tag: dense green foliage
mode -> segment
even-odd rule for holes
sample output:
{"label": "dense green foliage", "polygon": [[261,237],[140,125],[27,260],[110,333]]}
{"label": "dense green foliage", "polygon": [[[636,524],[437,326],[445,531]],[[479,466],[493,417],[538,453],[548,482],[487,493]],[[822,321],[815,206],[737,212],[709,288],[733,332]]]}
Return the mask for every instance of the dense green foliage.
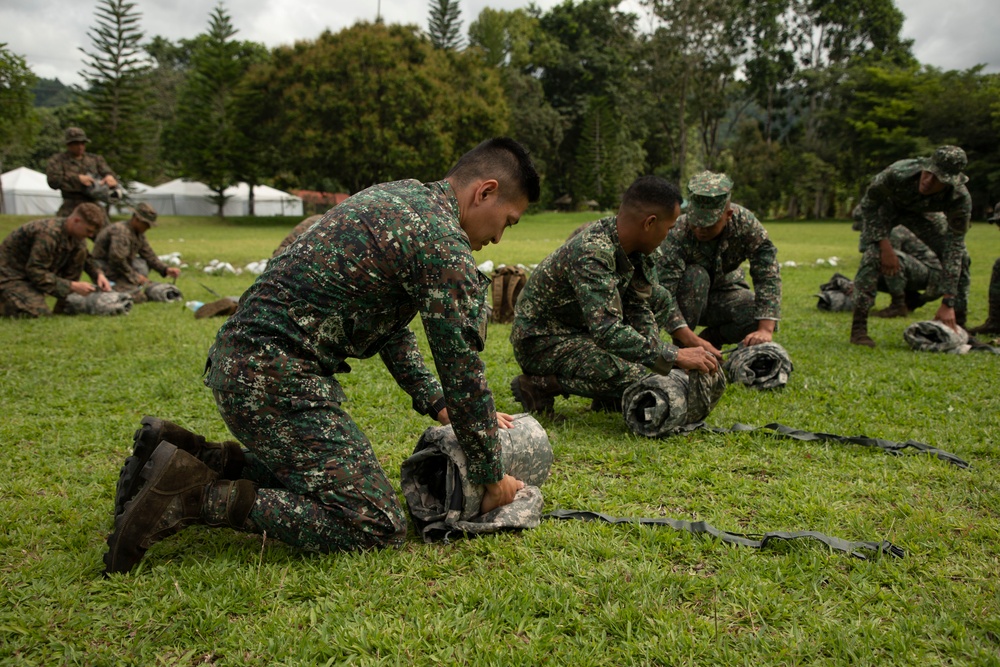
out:
{"label": "dense green foliage", "polygon": [[[0,42],[0,173],[5,172],[4,163],[9,154],[32,143],[37,127],[37,117],[32,105],[31,89],[37,79],[27,66],[24,58],[10,51],[5,43]],[[2,193],[0,193],[0,203],[2,203]]]}
{"label": "dense green foliage", "polygon": [[[585,399],[556,400],[565,423],[547,425],[557,459],[543,491],[547,508],[594,508],[614,515],[701,518],[720,528],[748,531],[812,529],[851,539],[887,539],[907,549],[906,558],[858,561],[805,541],[756,552],[664,529],[549,522],[523,533],[425,546],[413,535],[402,549],[358,554],[308,555],[261,536],[193,527],[153,547],[134,574],[103,580],[99,574],[117,473],[142,414],[159,414],[219,440],[228,436],[200,375],[219,320],[196,320],[180,304],[147,304],[120,318],[82,317],[0,322],[4,353],[0,369],[0,449],[7,471],[0,483],[0,659],[10,665],[64,664],[305,665],[330,664],[631,665],[720,664],[997,665],[1000,652],[1000,376],[997,356],[913,354],[899,335],[906,320],[872,321],[875,351],[848,345],[849,315],[819,312],[812,294],[834,269],[814,262],[838,254],[848,275],[857,267],[856,237],[847,223],[767,224],[782,259],[801,266],[784,269],[784,317],[777,338],[790,352],[796,367],[785,390],[761,393],[731,386],[708,421],[716,425],[776,421],[801,428],[927,442],[970,460],[973,469],[963,471],[927,455],[893,455],[853,446],[785,441],[763,434],[717,435],[702,433],[660,441],[636,439],[616,415],[589,413]],[[268,256],[294,222],[165,218],[149,237],[159,253],[178,251],[192,265],[177,282],[189,300],[210,298],[199,282],[223,294],[239,294],[253,278],[206,276],[193,266],[217,258],[239,265]],[[430,421],[416,414],[378,359],[356,362],[344,381],[349,410],[367,434],[396,488],[400,465]],[[529,216],[479,256],[499,262],[536,263],[591,214]],[[499,409],[517,409],[506,385],[517,371],[507,340],[510,326],[492,325],[484,357]],[[973,277],[972,321],[985,316],[987,269],[1000,251],[1000,233],[981,223],[970,231]],[[26,218],[0,217],[0,236]],[[930,316],[928,306],[907,321]]]}

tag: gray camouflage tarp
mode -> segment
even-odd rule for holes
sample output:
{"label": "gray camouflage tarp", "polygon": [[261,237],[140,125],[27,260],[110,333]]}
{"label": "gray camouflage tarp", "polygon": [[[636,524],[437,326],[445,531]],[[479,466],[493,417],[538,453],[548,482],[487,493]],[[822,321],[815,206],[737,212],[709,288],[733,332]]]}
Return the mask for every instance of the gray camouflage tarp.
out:
{"label": "gray camouflage tarp", "polygon": [[85,296],[73,293],[66,297],[63,307],[63,313],[69,315],[85,314],[98,315],[125,315],[131,311],[133,304],[133,298],[128,293],[95,291]]}
{"label": "gray camouflage tarp", "polygon": [[623,412],[626,423],[635,434],[647,437],[665,437],[673,434],[687,424],[702,421],[714,408],[724,392],[727,385],[725,374],[721,372],[706,374],[696,372],[689,374],[681,369],[674,369],[667,375],[649,375],[630,386],[623,394]]}
{"label": "gray camouflage tarp", "polygon": [[794,367],[786,350],[779,343],[767,342],[750,346],[741,345],[730,353],[723,365],[724,370],[730,383],[738,383],[754,389],[771,389],[785,386]]}
{"label": "gray camouflage tarp", "polygon": [[500,429],[499,434],[504,471],[525,483],[525,487],[517,493],[513,502],[483,515],[478,514],[484,493],[483,485],[471,483],[468,477],[465,454],[458,443],[451,426],[431,427],[423,433],[412,455],[402,463],[401,484],[410,513],[422,537],[429,542],[455,535],[474,535],[536,527],[540,523],[543,500],[539,487],[547,480],[553,459],[552,449],[545,431],[533,416],[526,414],[517,414],[512,429]]}
{"label": "gray camouflage tarp", "polygon": [[950,327],[936,320],[913,323],[904,330],[903,337],[910,347],[916,351],[943,352],[955,354],[966,354],[970,349],[968,332],[961,328],[957,332]]}
{"label": "gray camouflage tarp", "polygon": [[854,306],[853,297],[854,285],[852,280],[836,271],[828,282],[820,285],[820,293],[816,295],[818,299],[817,307],[821,310],[832,312],[839,312],[852,311]]}
{"label": "gray camouflage tarp", "polygon": [[176,286],[166,283],[152,282],[145,286],[144,290],[150,302],[177,302],[182,300],[183,296],[181,292]]}

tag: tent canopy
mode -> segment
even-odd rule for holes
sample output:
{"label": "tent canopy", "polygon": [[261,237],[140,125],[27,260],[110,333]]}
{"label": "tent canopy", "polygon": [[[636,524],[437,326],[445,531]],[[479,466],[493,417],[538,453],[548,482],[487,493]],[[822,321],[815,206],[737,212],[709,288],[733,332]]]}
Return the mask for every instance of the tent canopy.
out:
{"label": "tent canopy", "polygon": [[3,190],[4,214],[53,216],[62,204],[61,192],[51,189],[48,185],[46,175],[25,167],[20,167],[0,175],[0,186]]}
{"label": "tent canopy", "polygon": [[[134,201],[148,203],[162,215],[189,215],[208,216],[217,214],[217,206],[213,200],[215,193],[206,185],[200,182],[176,179],[132,196]],[[259,185],[254,188],[255,202],[255,216],[281,215],[301,216],[303,212],[302,199],[267,186]],[[225,189],[224,195],[228,197],[224,206],[224,214],[228,216],[240,216],[249,215],[249,187],[244,183]]]}

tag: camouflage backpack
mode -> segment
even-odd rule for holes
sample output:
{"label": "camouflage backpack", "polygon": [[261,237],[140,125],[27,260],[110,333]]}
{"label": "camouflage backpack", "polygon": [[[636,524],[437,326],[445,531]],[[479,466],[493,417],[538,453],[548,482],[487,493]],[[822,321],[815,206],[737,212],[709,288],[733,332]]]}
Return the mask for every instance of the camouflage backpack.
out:
{"label": "camouflage backpack", "polygon": [[69,315],[85,314],[98,315],[124,315],[129,313],[133,305],[133,299],[130,294],[111,291],[107,292],[95,291],[85,296],[73,293],[67,296],[62,306],[62,313]]}
{"label": "camouflage backpack", "polygon": [[686,425],[704,420],[715,406],[727,387],[726,375],[721,372],[706,374],[695,372],[689,374],[684,370],[675,368],[666,375],[651,374],[628,387],[623,394],[623,413],[627,424],[635,434],[647,437],[665,437],[673,434]]}
{"label": "camouflage backpack", "polygon": [[741,345],[730,353],[723,365],[723,369],[731,383],[738,383],[754,389],[771,389],[785,386],[794,367],[786,350],[778,343],[768,342],[750,346]]}
{"label": "camouflage backpack", "polygon": [[514,427],[499,431],[504,471],[525,483],[525,487],[517,493],[513,502],[480,516],[479,511],[484,494],[484,486],[468,481],[466,458],[451,426],[428,428],[420,438],[413,453],[401,466],[401,486],[411,515],[420,534],[427,542],[447,538],[451,535],[474,535],[537,527],[541,519],[543,500],[539,487],[546,481],[553,461],[552,449],[545,431],[531,414],[514,414]]}
{"label": "camouflage backpack", "polygon": [[514,308],[517,300],[527,281],[527,273],[525,269],[513,266],[502,266],[494,272],[492,279],[492,307],[491,322],[500,323],[511,323],[514,318]]}

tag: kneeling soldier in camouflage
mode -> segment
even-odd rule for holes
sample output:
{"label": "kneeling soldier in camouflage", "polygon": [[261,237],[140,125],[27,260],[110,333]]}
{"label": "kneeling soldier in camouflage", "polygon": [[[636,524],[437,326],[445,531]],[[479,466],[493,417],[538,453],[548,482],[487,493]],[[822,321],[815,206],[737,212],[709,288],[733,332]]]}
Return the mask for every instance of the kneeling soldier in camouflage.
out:
{"label": "kneeling soldier in camouflage", "polygon": [[[87,203],[76,207],[68,217],[37,220],[25,224],[11,232],[0,246],[0,313],[9,317],[38,317],[52,314],[45,301],[46,294],[59,300],[56,307],[57,313],[60,309],[61,301],[71,293],[86,295],[97,289],[107,291],[111,288],[106,278],[88,252],[85,239],[92,238],[101,228],[105,219],[104,211],[97,204]],[[85,270],[94,283],[79,282],[79,278]]]}
{"label": "kneeling soldier in camouflage", "polygon": [[[988,316],[985,322],[979,326],[968,329],[970,334],[990,334],[995,335],[1000,334],[1000,258],[998,258],[993,265],[989,286],[988,299]],[[1000,201],[994,207],[992,214],[987,221],[1000,227]]]}
{"label": "kneeling soldier in camouflage", "polygon": [[[499,240],[539,195],[539,178],[525,149],[511,139],[489,139],[462,157],[443,180],[425,184],[412,180],[376,185],[337,206],[275,258],[242,298],[237,312],[223,324],[210,351],[205,380],[230,431],[248,449],[242,463],[232,445],[194,446],[205,441],[154,420],[137,438],[135,454],[122,472],[115,507],[121,507],[105,558],[106,572],[130,571],[151,544],[194,522],[266,534],[290,544],[315,551],[355,550],[401,544],[406,532],[405,514],[368,440],[341,405],[347,399],[335,374],[350,372],[346,360],[379,354],[399,385],[412,397],[414,410],[451,424],[468,461],[469,482],[486,485],[482,512],[510,503],[523,484],[504,472],[497,427],[510,425],[511,417],[496,412],[478,352],[484,349],[486,284],[478,273],[472,252]],[[425,366],[408,323],[420,314],[441,381]],[[145,443],[159,440],[151,453]],[[212,454],[214,466],[202,460]]]}
{"label": "kneeling soldier in camouflage", "polygon": [[675,366],[707,372],[718,368],[718,360],[703,348],[681,349],[660,340],[649,301],[655,279],[652,256],[679,215],[681,195],[676,187],[660,177],[647,176],[636,180],[625,193],[618,214],[583,227],[536,267],[517,301],[511,335],[514,354],[524,374],[515,377],[510,388],[527,411],[551,414],[557,394],[571,394],[594,398],[594,409],[618,409],[625,389],[651,372],[666,374]]}
{"label": "kneeling soldier in camouflage", "polygon": [[[98,234],[94,245],[93,256],[112,282],[114,291],[131,293],[134,303],[143,303],[148,300],[143,288],[156,284],[148,278],[148,270],[155,270],[165,277],[178,277],[182,271],[176,267],[169,267],[159,259],[146,238],[145,234],[151,227],[156,226],[157,213],[149,204],[141,203],[134,209],[131,219],[109,225]],[[137,264],[146,271],[137,270]]]}

